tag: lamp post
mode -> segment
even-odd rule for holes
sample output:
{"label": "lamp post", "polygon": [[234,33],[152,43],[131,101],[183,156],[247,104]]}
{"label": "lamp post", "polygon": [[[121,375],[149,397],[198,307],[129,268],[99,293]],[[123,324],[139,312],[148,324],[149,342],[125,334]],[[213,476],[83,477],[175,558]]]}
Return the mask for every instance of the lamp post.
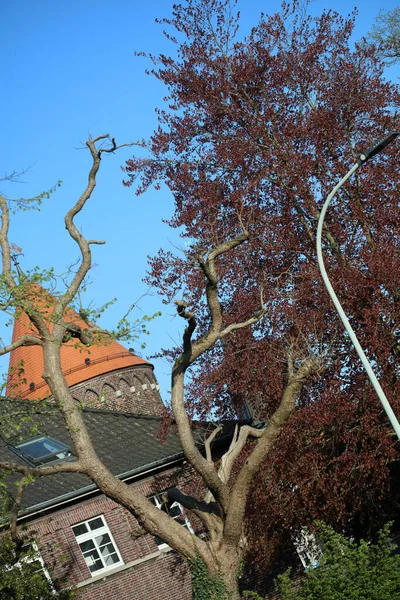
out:
{"label": "lamp post", "polygon": [[321,239],[325,215],[331,200],[342,186],[351,176],[355,171],[389,144],[399,135],[399,132],[392,132],[360,155],[359,159],[333,189],[327,198],[320,213],[317,232],[317,252],[318,262],[322,277],[329,294],[349,336],[363,364],[371,382],[395,431],[400,441],[400,425],[384,393],[362,348],[361,347],[348,319],[345,314],[327,275],[324,264],[322,253]]}

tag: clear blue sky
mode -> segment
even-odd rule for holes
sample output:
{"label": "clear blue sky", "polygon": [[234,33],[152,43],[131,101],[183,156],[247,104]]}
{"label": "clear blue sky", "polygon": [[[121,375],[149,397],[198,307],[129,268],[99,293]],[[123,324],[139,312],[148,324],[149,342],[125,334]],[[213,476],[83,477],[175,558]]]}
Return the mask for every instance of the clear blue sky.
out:
{"label": "clear blue sky", "polygon": [[[42,269],[54,266],[59,273],[79,255],[63,226],[63,215],[85,187],[89,158],[86,152],[75,149],[91,134],[110,133],[120,143],[148,137],[156,125],[155,107],[160,106],[165,90],[154,78],[145,75],[147,60],[133,56],[135,51],[168,52],[169,45],[154,19],[170,15],[172,0],[151,0],[147,2],[112,0],[2,0],[0,8],[1,84],[0,175],[31,166],[22,184],[0,187],[9,196],[30,196],[52,186],[59,179],[64,184],[39,212],[30,212],[16,215],[11,228],[11,240],[23,248],[22,268],[29,269],[38,264]],[[128,148],[104,159],[95,194],[78,221],[87,237],[107,240],[107,246],[94,247],[94,259],[98,266],[92,272],[93,284],[86,295],[99,305],[116,296],[119,301],[103,319],[103,326],[111,327],[132,303],[147,290],[142,280],[145,273],[147,256],[155,254],[159,247],[169,248],[178,242],[176,233],[161,222],[172,213],[172,201],[165,189],[160,192],[151,191],[137,199],[132,189],[123,188],[120,167],[131,154]],[[162,309],[164,316],[153,323],[144,358],[179,339],[182,328],[171,307],[161,306],[159,297],[146,297],[139,303],[145,315]],[[347,15],[355,5],[359,10],[355,39],[367,33],[380,9],[394,9],[398,0],[316,0],[309,5],[311,14],[320,13],[323,8],[332,8]],[[274,12],[281,4],[276,0],[239,0],[243,35],[255,24],[261,11]],[[169,388],[169,367],[165,360],[154,361],[164,398]],[[0,334],[5,344],[9,341],[11,332],[4,327]]]}

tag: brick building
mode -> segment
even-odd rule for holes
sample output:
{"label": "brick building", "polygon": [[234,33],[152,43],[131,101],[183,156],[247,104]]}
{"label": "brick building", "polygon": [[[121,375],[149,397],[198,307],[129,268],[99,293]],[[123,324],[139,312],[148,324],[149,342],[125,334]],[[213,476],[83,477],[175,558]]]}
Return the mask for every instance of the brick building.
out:
{"label": "brick building", "polygon": [[[189,600],[191,596],[190,578],[186,565],[162,540],[146,534],[129,512],[102,494],[87,476],[74,473],[65,473],[37,479],[26,487],[20,506],[19,524],[33,531],[44,565],[56,587],[63,589],[75,585],[82,600]],[[164,444],[159,442],[158,435],[163,407],[152,365],[114,341],[104,345],[94,345],[87,349],[79,348],[71,341],[61,349],[63,372],[74,398],[81,404],[84,418],[97,454],[114,474],[131,485],[137,486],[162,510],[166,510],[192,532],[194,526],[177,503],[169,504],[163,492],[172,487],[190,485],[191,479],[175,430],[171,429]],[[42,378],[43,364],[40,348],[36,346],[18,348],[11,353],[7,397],[0,402],[2,429],[0,444],[0,460],[18,462],[32,466],[74,459],[71,440],[55,405],[36,401],[49,397],[50,391]],[[22,312],[15,321],[13,340],[27,332],[30,323]],[[16,475],[9,478],[8,495],[15,498]],[[21,363],[24,371],[23,380],[18,374]]]}
{"label": "brick building", "polygon": [[[38,479],[27,487],[20,504],[19,525],[33,532],[45,567],[56,588],[63,589],[75,586],[81,600],[188,600],[192,597],[189,572],[185,563],[163,541],[145,533],[136,520],[127,510],[102,494],[87,476],[75,473],[64,473]],[[86,425],[98,456],[114,474],[132,486],[136,486],[162,510],[166,510],[192,532],[196,531],[196,521],[191,523],[178,503],[168,504],[164,492],[173,487],[191,491],[193,487],[193,476],[184,458],[176,432],[172,427],[164,444],[158,438],[163,407],[152,365],[114,341],[86,349],[79,346],[72,340],[61,348],[63,373],[73,397],[81,406]],[[64,460],[73,460],[73,448],[63,420],[51,400],[49,388],[43,378],[43,359],[39,346],[29,346],[16,348],[11,354],[6,398],[0,399],[0,460],[18,462],[32,466]],[[22,313],[15,319],[13,341],[31,331],[27,317]],[[277,599],[272,576],[265,590],[265,598]],[[9,479],[8,493],[13,501],[17,476],[11,475]],[[230,438],[229,434],[218,441],[221,451]],[[23,363],[23,379],[18,371]],[[50,402],[37,402],[48,397]],[[82,323],[76,314],[73,319]]]}

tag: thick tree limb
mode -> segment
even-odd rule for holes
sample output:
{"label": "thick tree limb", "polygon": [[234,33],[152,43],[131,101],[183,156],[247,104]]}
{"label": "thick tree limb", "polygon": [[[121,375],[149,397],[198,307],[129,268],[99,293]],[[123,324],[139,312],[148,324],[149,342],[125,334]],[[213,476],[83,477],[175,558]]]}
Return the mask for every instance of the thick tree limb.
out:
{"label": "thick tree limb", "polygon": [[189,420],[184,403],[184,381],[186,370],[200,355],[208,350],[222,337],[235,330],[252,324],[258,321],[264,314],[263,308],[254,316],[243,323],[232,324],[222,331],[222,313],[221,306],[218,296],[218,276],[215,259],[225,253],[231,251],[249,238],[246,231],[234,238],[219,245],[211,250],[206,257],[200,255],[199,262],[206,278],[206,297],[211,319],[211,324],[206,334],[193,343],[192,335],[196,325],[195,313],[187,310],[187,305],[182,301],[177,301],[177,309],[178,315],[185,319],[188,323],[184,333],[182,354],[175,362],[172,373],[172,406],[182,447],[186,457],[205,482],[212,495],[219,504],[223,513],[227,511],[229,503],[229,492],[226,483],[221,480],[212,462],[202,456],[194,441]]}
{"label": "thick tree limb", "polygon": [[31,467],[8,461],[0,461],[0,468],[7,471],[20,473],[26,476],[31,474],[35,477],[43,477],[56,474],[61,472],[65,473],[69,472],[82,473],[86,473],[86,468],[84,464],[78,460],[58,463],[55,465],[42,466],[38,467]]}
{"label": "thick tree limb", "polygon": [[207,486],[211,489],[214,496],[224,510],[227,510],[229,496],[227,487],[221,481],[213,464],[208,461],[200,452],[195,443],[191,429],[189,418],[185,408],[184,399],[184,376],[186,369],[181,363],[175,364],[172,375],[172,406],[180,440],[185,456],[188,461],[204,480]]}
{"label": "thick tree limb", "polygon": [[25,484],[23,479],[17,484],[17,490],[15,499],[14,499],[12,507],[10,511],[10,534],[12,541],[17,545],[17,550],[22,546],[23,542],[23,538],[19,534],[17,526],[18,515],[21,507],[22,500]]}
{"label": "thick tree limb", "polygon": [[0,349],[0,356],[4,355],[11,352],[17,348],[22,346],[43,345],[43,343],[41,339],[35,336],[29,335],[23,335],[14,342]]}

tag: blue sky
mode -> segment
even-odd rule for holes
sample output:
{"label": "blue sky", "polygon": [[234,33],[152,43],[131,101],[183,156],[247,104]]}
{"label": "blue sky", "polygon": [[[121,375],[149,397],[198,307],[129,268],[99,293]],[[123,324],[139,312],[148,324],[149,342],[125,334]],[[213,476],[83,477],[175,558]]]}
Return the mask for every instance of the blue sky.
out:
{"label": "blue sky", "polygon": [[[60,273],[79,256],[63,227],[63,215],[84,189],[89,161],[87,153],[77,149],[88,136],[109,133],[121,143],[149,137],[157,122],[155,111],[165,92],[161,84],[144,72],[149,65],[146,59],[133,56],[135,51],[169,52],[169,45],[155,19],[170,15],[172,0],[151,0],[147,2],[112,0],[36,0],[2,0],[0,8],[0,42],[3,64],[1,68],[2,92],[0,99],[0,175],[31,166],[20,185],[2,185],[0,190],[12,197],[29,196],[51,187],[58,179],[64,182],[52,199],[47,201],[40,212],[29,212],[16,215],[11,226],[10,239],[24,250],[21,267],[28,269],[38,265],[42,268],[54,267]],[[151,191],[137,198],[132,189],[122,188],[121,166],[131,153],[129,148],[104,159],[95,194],[78,221],[87,238],[106,239],[107,245],[94,248],[94,260],[98,265],[92,272],[93,282],[86,297],[99,305],[116,296],[118,300],[103,319],[103,326],[112,327],[129,306],[147,291],[142,281],[146,269],[147,256],[155,254],[159,247],[169,248],[179,243],[176,233],[161,222],[172,214],[172,200],[165,189],[159,192]],[[171,307],[162,306],[159,297],[147,296],[141,300],[138,316],[162,310],[163,317],[153,322],[143,357],[147,357],[180,338],[182,327]],[[380,9],[390,10],[397,6],[397,0],[359,0],[355,3],[342,0],[316,0],[310,4],[310,13],[316,14],[327,8],[333,8],[346,16],[355,5],[360,9],[354,39],[367,33]],[[240,0],[241,30],[244,35],[256,21],[261,11],[274,12],[281,4],[275,0]],[[165,398],[169,387],[169,365],[162,359],[153,362]],[[9,341],[12,332],[4,327],[0,334],[5,344]],[[3,371],[8,364],[3,360]]]}

